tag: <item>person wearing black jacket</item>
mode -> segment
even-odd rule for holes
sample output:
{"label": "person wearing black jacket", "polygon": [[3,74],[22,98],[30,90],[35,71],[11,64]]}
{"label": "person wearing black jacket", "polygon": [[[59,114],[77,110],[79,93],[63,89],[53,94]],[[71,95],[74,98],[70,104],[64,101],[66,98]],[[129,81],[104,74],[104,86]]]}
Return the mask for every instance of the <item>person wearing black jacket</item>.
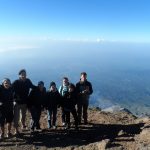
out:
{"label": "person wearing black jacket", "polygon": [[22,128],[25,129],[26,127],[25,121],[27,108],[27,101],[29,93],[30,88],[31,89],[34,89],[35,87],[32,83],[30,79],[26,78],[26,70],[23,69],[19,71],[19,79],[15,80],[13,84],[12,85],[15,92],[15,101],[16,103],[14,113],[14,125],[16,129],[16,133],[19,133],[19,122],[22,122]]}
{"label": "person wearing black jacket", "polygon": [[60,104],[61,98],[59,93],[56,87],[56,86],[55,82],[51,82],[50,84],[50,88],[48,92],[47,90],[46,97],[46,102],[45,106],[47,110],[48,122],[48,128],[54,127],[52,128],[55,129],[56,129],[56,125],[57,111],[58,106],[60,106]]}
{"label": "person wearing black jacket", "polygon": [[4,126],[6,122],[7,129],[6,130],[7,132],[6,137],[8,137],[12,135],[11,132],[11,127],[14,116],[13,109],[14,111],[14,94],[13,89],[12,89],[10,80],[7,78],[6,77],[3,81],[1,86],[0,87],[0,121],[1,131],[2,129],[0,138],[4,138],[4,130],[5,132]]}
{"label": "person wearing black jacket", "polygon": [[32,119],[31,120],[31,130],[34,131],[36,127],[36,129],[41,129],[40,126],[39,122],[41,114],[41,111],[45,101],[46,92],[46,88],[44,87],[44,83],[43,81],[39,81],[38,84],[38,86],[30,92],[28,100],[28,103],[27,104],[31,114]]}
{"label": "person wearing black jacket", "polygon": [[77,97],[75,89],[75,85],[71,83],[70,83],[68,87],[68,92],[65,93],[63,103],[62,103],[66,117],[66,129],[69,129],[70,127],[70,113],[72,113],[75,123],[75,128],[78,129],[78,120],[77,113],[75,107],[75,106],[77,103]]}
{"label": "person wearing black jacket", "polygon": [[83,109],[83,114],[84,124],[86,124],[89,122],[87,121],[88,117],[87,110],[88,108],[90,95],[93,93],[92,84],[88,81],[87,80],[87,76],[86,72],[82,72],[80,77],[80,81],[76,84],[76,88],[78,97],[78,102],[77,106],[78,118],[79,124],[81,124],[82,111]]}

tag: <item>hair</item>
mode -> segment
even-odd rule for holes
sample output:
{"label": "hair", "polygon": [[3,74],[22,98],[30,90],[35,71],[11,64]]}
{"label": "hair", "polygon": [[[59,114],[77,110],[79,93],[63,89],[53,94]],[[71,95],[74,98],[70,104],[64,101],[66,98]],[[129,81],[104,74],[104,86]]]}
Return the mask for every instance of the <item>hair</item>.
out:
{"label": "hair", "polygon": [[70,83],[69,86],[69,88],[73,88],[75,91],[75,85],[72,83]]}
{"label": "hair", "polygon": [[44,82],[43,81],[39,81],[38,84],[39,85],[44,85]]}
{"label": "hair", "polygon": [[4,82],[9,82],[11,85],[11,82],[9,78],[4,78],[2,81],[2,85],[4,85]]}
{"label": "hair", "polygon": [[63,81],[64,79],[68,81],[69,81],[68,77],[63,77]]}
{"label": "hair", "polygon": [[56,84],[53,80],[50,84],[50,87],[54,85],[55,87],[56,85]]}
{"label": "hair", "polygon": [[81,72],[81,75],[87,76],[87,73],[85,72]]}
{"label": "hair", "polygon": [[25,69],[21,69],[18,74],[21,75],[23,72],[26,73],[26,70]]}

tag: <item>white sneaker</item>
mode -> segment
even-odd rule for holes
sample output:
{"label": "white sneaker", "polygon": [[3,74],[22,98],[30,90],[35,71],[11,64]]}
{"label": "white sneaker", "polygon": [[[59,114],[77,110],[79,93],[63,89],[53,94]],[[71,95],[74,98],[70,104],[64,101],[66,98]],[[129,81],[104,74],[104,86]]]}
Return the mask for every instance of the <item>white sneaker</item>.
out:
{"label": "white sneaker", "polygon": [[67,124],[64,122],[61,124],[64,126]]}
{"label": "white sneaker", "polygon": [[56,129],[56,126],[53,126],[53,129]]}

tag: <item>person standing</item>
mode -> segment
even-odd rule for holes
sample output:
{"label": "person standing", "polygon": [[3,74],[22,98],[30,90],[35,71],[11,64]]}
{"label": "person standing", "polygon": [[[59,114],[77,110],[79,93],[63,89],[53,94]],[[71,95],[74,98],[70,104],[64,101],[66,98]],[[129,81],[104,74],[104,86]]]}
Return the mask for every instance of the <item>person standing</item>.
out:
{"label": "person standing", "polygon": [[36,130],[34,129],[36,128],[38,130],[42,129],[40,127],[40,122],[39,124],[42,108],[44,106],[46,94],[46,88],[44,87],[44,83],[43,81],[39,81],[38,84],[38,85],[34,90],[33,88],[29,95],[28,102],[27,104],[31,114],[31,118],[32,117],[30,126],[32,131]]}
{"label": "person standing", "polygon": [[[69,81],[67,77],[63,77],[62,85],[59,87],[59,92],[61,96],[61,103],[63,103],[63,101],[64,101],[66,97],[65,96],[67,92],[68,94],[68,88],[69,90],[68,85],[69,87]],[[62,106],[61,105],[62,109],[62,125],[65,126],[66,124],[66,116],[64,111],[64,107]]]}
{"label": "person standing", "polygon": [[77,95],[78,97],[77,108],[78,118],[79,124],[81,124],[82,112],[83,110],[83,114],[84,124],[87,124],[88,122],[88,116],[87,111],[89,104],[89,100],[90,96],[93,92],[92,85],[87,79],[87,74],[86,72],[82,72],[80,77],[80,81],[76,84]]}
{"label": "person standing", "polygon": [[47,110],[48,122],[48,127],[50,130],[51,126],[53,129],[56,129],[57,125],[56,127],[57,112],[58,105],[59,107],[60,105],[60,100],[61,98],[56,86],[55,82],[51,82],[50,85],[50,87],[46,94],[46,102],[45,106]]}
{"label": "person standing", "polygon": [[27,101],[29,93],[29,92],[30,89],[34,89],[35,87],[32,83],[30,79],[27,78],[26,70],[24,69],[23,69],[19,71],[19,79],[15,80],[12,85],[15,93],[15,99],[16,103],[14,111],[14,125],[16,129],[16,134],[19,133],[19,122],[23,123],[22,124],[22,129],[26,129],[26,123],[25,123],[27,108]]}
{"label": "person standing", "polygon": [[77,98],[76,94],[75,85],[71,83],[70,83],[68,87],[68,91],[65,95],[65,100],[64,98],[63,104],[64,112],[66,116],[66,129],[69,129],[71,124],[70,123],[70,113],[71,113],[74,119],[75,123],[75,129],[78,129],[78,121],[77,114],[75,106],[77,103]]}
{"label": "person standing", "polygon": [[[13,122],[14,115],[13,110],[14,112],[14,94],[13,90],[11,86],[11,81],[7,78],[6,78],[2,81],[2,85],[0,87],[0,120],[1,132],[0,139],[3,139],[4,138],[4,134],[7,136],[5,137],[10,137],[12,135],[11,132],[12,120]],[[6,122],[6,127],[7,129],[6,128],[7,133],[5,134],[5,131],[4,126]]]}

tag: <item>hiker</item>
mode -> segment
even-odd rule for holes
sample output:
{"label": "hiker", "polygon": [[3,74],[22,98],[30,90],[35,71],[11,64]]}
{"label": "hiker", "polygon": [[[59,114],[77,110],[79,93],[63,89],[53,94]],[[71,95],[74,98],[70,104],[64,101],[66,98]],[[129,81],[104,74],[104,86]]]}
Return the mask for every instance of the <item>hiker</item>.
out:
{"label": "hiker", "polygon": [[87,110],[88,108],[90,95],[93,93],[92,84],[87,80],[87,76],[86,72],[82,72],[80,77],[80,81],[76,84],[76,88],[78,97],[77,108],[78,118],[79,124],[81,124],[82,110],[83,112],[84,125],[85,124],[89,123],[88,122],[88,117]]}
{"label": "hiker", "polygon": [[61,98],[56,86],[55,82],[51,82],[50,85],[49,89],[46,94],[46,102],[45,106],[47,110],[48,122],[48,126],[49,130],[51,128],[56,129],[57,127],[56,123],[57,115],[57,109],[59,105],[60,107],[60,100]]}
{"label": "hiker", "polygon": [[[63,103],[64,98],[65,100],[65,95],[68,91],[69,81],[67,77],[63,77],[62,85],[59,87],[59,92],[61,96],[61,100]],[[65,126],[66,124],[66,116],[64,112],[64,107],[62,106],[61,105],[62,109],[62,125]]]}
{"label": "hiker", "polygon": [[12,85],[14,89],[15,93],[15,98],[16,103],[14,111],[14,125],[16,129],[16,134],[19,133],[19,122],[22,123],[22,129],[26,129],[26,123],[25,123],[27,108],[27,102],[29,91],[32,87],[32,89],[36,87],[32,84],[31,80],[26,77],[27,76],[26,71],[27,70],[23,69],[19,71],[19,79],[15,80],[13,84]]}
{"label": "hiker", "polygon": [[43,107],[45,100],[46,92],[46,88],[44,87],[44,83],[43,81],[39,81],[38,84],[38,86],[36,88],[32,89],[29,95],[28,101],[27,104],[31,114],[32,119],[31,117],[31,120],[30,125],[31,131],[34,131],[35,129],[39,130],[41,129],[40,126],[40,122],[39,124],[42,108]]}
{"label": "hiker", "polygon": [[75,89],[75,85],[71,83],[70,83],[68,87],[68,92],[65,93],[63,103],[62,103],[64,110],[64,112],[66,116],[66,129],[69,129],[70,127],[70,113],[72,113],[75,123],[75,129],[78,129],[78,122],[77,113],[75,107],[75,106],[77,103],[77,98]]}
{"label": "hiker", "polygon": [[[8,137],[12,136],[11,129],[14,116],[14,112],[13,114],[14,108],[14,94],[13,90],[11,86],[11,82],[8,78],[4,78],[6,79],[3,79],[2,84],[0,87],[0,120],[1,132],[0,139],[3,139],[4,138],[4,134],[5,134],[7,138]],[[4,126],[6,122],[6,135],[5,132]]]}

